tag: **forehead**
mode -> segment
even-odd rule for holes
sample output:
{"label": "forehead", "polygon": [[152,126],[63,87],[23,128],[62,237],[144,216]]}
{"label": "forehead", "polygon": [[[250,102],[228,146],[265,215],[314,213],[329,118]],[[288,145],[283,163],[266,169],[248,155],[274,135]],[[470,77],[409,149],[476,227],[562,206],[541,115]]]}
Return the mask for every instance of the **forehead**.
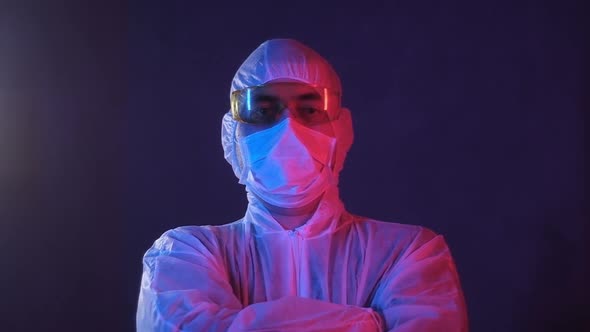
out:
{"label": "forehead", "polygon": [[303,95],[312,93],[319,94],[321,93],[314,87],[310,85],[305,83],[295,82],[277,82],[275,83],[269,83],[255,89],[255,93],[269,96],[273,96],[282,98],[286,98]]}

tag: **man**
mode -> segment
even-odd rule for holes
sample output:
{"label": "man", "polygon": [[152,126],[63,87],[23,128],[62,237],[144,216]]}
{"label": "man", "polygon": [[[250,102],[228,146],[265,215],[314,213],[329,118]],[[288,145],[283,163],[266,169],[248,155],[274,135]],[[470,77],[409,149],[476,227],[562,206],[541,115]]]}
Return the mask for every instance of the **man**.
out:
{"label": "man", "polygon": [[462,292],[452,257],[443,238],[422,227],[376,221],[348,213],[339,198],[338,176],[353,139],[350,111],[340,106],[341,86],[339,78],[327,61],[305,45],[290,39],[274,39],[261,44],[245,61],[236,73],[231,86],[231,110],[223,117],[222,140],[225,156],[247,193],[248,207],[243,219],[226,225],[181,227],[165,232],[146,253],[137,314],[137,329],[143,331],[467,331],[467,320]]}

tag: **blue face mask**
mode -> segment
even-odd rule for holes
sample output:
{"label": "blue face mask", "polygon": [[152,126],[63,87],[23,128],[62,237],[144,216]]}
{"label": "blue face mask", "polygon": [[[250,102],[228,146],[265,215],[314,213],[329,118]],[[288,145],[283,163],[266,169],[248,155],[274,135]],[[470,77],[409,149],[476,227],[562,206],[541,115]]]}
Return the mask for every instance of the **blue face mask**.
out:
{"label": "blue face mask", "polygon": [[240,183],[244,184],[251,192],[266,202],[275,206],[286,208],[300,207],[310,203],[324,193],[328,187],[334,183],[332,167],[332,162],[336,139],[301,125],[290,118],[286,118],[275,126],[238,139],[238,144],[243,161],[242,173],[240,177]]}

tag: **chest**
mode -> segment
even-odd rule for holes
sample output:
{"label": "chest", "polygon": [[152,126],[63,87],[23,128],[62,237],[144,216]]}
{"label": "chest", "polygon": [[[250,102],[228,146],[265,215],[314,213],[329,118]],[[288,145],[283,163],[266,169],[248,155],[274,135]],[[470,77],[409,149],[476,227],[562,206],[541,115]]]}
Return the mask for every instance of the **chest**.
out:
{"label": "chest", "polygon": [[334,303],[362,306],[368,302],[382,274],[382,267],[376,263],[380,260],[377,256],[384,253],[373,252],[369,246],[353,237],[336,235],[308,239],[293,233],[280,233],[258,237],[254,237],[237,245],[227,245],[226,257],[232,257],[226,261],[230,282],[235,294],[244,305],[277,299],[286,296],[297,296],[327,301]]}

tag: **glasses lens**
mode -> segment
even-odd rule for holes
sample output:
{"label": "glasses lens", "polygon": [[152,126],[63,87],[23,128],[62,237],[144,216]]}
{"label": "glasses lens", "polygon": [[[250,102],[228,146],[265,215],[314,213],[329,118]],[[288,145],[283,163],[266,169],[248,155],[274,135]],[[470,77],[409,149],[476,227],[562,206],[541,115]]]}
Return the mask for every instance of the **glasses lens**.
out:
{"label": "glasses lens", "polygon": [[[272,124],[280,119],[284,110],[288,108],[292,115],[299,121],[305,124],[317,124],[331,121],[329,97],[327,89],[315,89],[293,94],[277,93],[269,93],[269,88],[261,87],[254,87],[236,91],[232,94],[231,99],[232,112],[234,119],[242,122],[254,124]],[[333,100],[337,98],[332,97]]]}

